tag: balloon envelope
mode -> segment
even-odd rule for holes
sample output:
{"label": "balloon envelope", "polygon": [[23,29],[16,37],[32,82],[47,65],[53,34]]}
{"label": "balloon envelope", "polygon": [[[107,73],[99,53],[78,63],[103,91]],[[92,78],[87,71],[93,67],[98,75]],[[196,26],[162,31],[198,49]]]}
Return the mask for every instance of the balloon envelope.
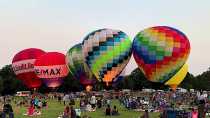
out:
{"label": "balloon envelope", "polygon": [[73,78],[79,79],[79,80],[81,84],[86,86],[87,85],[91,85],[96,83],[96,80],[94,76],[88,67],[84,60],[82,52],[82,48],[81,44],[78,44],[74,46],[70,49],[69,50],[66,55],[66,62],[68,66],[70,73],[75,77]]}
{"label": "balloon envelope", "polygon": [[68,69],[65,62],[65,55],[61,53],[55,52],[48,52],[40,57],[36,60],[34,66],[36,74],[39,78],[42,78],[44,82],[48,87],[53,88],[58,87],[62,84],[62,80],[68,73]]}
{"label": "balloon envelope", "polygon": [[127,64],[131,56],[132,52],[132,45],[129,37],[123,32],[119,30],[105,29],[101,29],[95,31],[91,33],[85,37],[82,44],[82,48],[84,56],[85,61],[90,69],[98,80],[101,81],[108,83],[113,81],[113,79],[117,77],[121,72]]}
{"label": "balloon envelope", "polygon": [[113,80],[113,84],[116,84],[123,80],[126,72],[125,70],[127,69],[124,69],[120,74],[120,75]]}
{"label": "balloon envelope", "polygon": [[21,51],[15,55],[12,61],[12,67],[14,72],[21,81],[29,88],[38,88],[40,87],[42,83],[41,79],[39,79],[36,75],[34,71],[34,64],[36,59],[46,53],[43,50],[35,48],[29,48]]}
{"label": "balloon envelope", "polygon": [[189,55],[190,51],[190,44],[188,38],[180,31],[171,27],[165,26],[158,26],[154,27],[148,28],[138,33],[135,37],[133,43],[133,54],[136,61],[139,67],[150,81],[163,83],[165,82],[175,75],[181,68],[185,63]]}

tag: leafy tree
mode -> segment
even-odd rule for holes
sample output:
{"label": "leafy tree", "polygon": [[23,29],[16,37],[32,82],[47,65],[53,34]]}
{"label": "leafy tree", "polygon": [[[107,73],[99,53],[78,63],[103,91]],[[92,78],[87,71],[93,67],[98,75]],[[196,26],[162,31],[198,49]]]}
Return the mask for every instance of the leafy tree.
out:
{"label": "leafy tree", "polygon": [[[143,73],[137,68],[132,71],[130,75],[125,76],[123,80],[119,82],[113,87],[106,87],[104,83],[96,81],[98,82],[93,86],[94,90],[102,90],[103,88],[110,89],[125,89],[140,90],[144,88],[161,89],[167,89],[168,87],[169,86],[164,86],[164,84],[151,82],[147,80]],[[13,71],[11,65],[7,65],[0,69],[0,94],[4,95],[9,94],[15,94],[17,91],[28,90],[23,84],[21,81],[16,78],[16,76]],[[183,88],[190,89],[206,90],[210,90],[210,85],[209,87],[210,81],[210,67],[208,70],[197,76],[192,76],[194,75],[188,72],[185,78],[181,84],[179,86]],[[80,84],[78,79],[74,79],[74,78],[70,73],[68,76],[64,78],[64,82],[63,83],[56,91],[63,92],[67,92],[85,90],[85,87],[84,87]],[[50,89],[45,86],[41,86],[39,90],[39,92],[45,93],[51,91]]]}
{"label": "leafy tree", "polygon": [[0,77],[0,93],[4,92],[3,91],[3,85],[4,87],[3,83],[3,80],[1,76]]}
{"label": "leafy tree", "polygon": [[7,65],[5,66],[0,70],[0,74],[3,86],[1,87],[3,88],[1,92],[4,95],[9,94],[13,94],[20,90],[25,90],[26,88],[21,82],[21,81],[17,79],[15,74],[14,73],[12,69],[12,66],[11,65]]}
{"label": "leafy tree", "polygon": [[69,73],[67,77],[64,78],[63,84],[59,87],[58,91],[61,92],[68,92],[77,91],[81,90],[81,86],[78,79],[76,79]]}
{"label": "leafy tree", "polygon": [[196,80],[196,79],[193,75],[188,72],[186,76],[182,82],[179,86],[183,88],[189,89],[193,89],[194,87],[194,83]]}
{"label": "leafy tree", "polygon": [[196,77],[194,82],[193,80],[193,84],[194,86],[193,87],[200,90],[210,90],[210,85],[209,87],[210,81],[210,67],[208,70],[197,76]]}

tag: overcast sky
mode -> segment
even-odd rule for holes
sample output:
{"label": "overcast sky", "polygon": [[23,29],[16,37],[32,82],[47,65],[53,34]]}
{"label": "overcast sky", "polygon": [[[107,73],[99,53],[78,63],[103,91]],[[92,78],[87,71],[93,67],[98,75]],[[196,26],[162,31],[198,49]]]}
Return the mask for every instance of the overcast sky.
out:
{"label": "overcast sky", "polygon": [[[72,46],[82,41],[82,40],[88,33],[101,28],[108,28],[119,29],[125,32],[133,39],[137,32],[138,32],[145,28],[157,25],[165,25],[174,27],[184,32],[189,38],[191,45],[191,53],[187,63],[189,64],[189,71],[196,75],[201,73],[209,68],[210,66],[210,0],[143,0],[0,0],[0,67],[11,63],[13,56],[18,52],[26,48],[34,47],[36,48],[40,48],[46,51],[58,51],[64,53]],[[126,72],[128,73],[137,67],[133,59],[132,58],[127,67]]]}

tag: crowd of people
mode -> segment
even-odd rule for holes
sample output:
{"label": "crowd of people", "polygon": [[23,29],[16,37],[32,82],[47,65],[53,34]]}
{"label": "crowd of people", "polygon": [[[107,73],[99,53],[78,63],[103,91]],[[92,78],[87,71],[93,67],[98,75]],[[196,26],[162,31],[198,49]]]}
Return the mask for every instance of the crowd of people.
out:
{"label": "crowd of people", "polygon": [[[56,93],[44,95],[34,94],[27,97],[23,97],[20,99],[15,99],[15,97],[9,96],[0,97],[1,118],[6,118],[7,115],[10,118],[14,118],[14,114],[11,102],[12,100],[17,107],[25,107],[27,112],[22,114],[28,116],[36,116],[42,114],[42,109],[48,109],[48,100],[52,100],[57,101],[60,105],[64,106],[63,112],[58,115],[58,118],[91,118],[85,114],[88,112],[95,112],[99,109],[103,112],[104,116],[120,116],[122,111],[118,110],[118,107],[123,107],[128,110],[132,110],[137,112],[141,112],[140,118],[150,118],[150,112],[157,112],[160,114],[160,118],[177,118],[175,117],[184,118],[205,118],[206,115],[210,114],[208,112],[210,105],[210,93],[204,91],[202,92],[197,91],[195,92],[183,92],[163,91],[147,92],[137,91],[128,93],[118,92],[118,94],[112,94],[114,93],[106,94],[109,92],[104,92],[101,94],[97,94],[97,92],[88,92],[70,93],[66,94],[60,93]],[[120,106],[113,103],[112,104],[113,100],[118,100],[120,105]],[[81,115],[83,112],[83,117]]]}
{"label": "crowd of people", "polygon": [[208,115],[208,111],[210,106],[209,102],[210,100],[209,93],[207,92],[198,92],[200,91],[192,92],[183,92],[163,91],[159,91],[154,92],[141,92],[141,94],[139,97],[134,95],[124,95],[119,98],[120,103],[126,108],[128,109],[132,109],[137,111],[154,112],[159,112],[161,118],[177,118],[175,117],[184,118],[205,118],[206,115]]}
{"label": "crowd of people", "polygon": [[[25,107],[27,112],[26,113],[22,113],[24,114],[22,115],[31,116],[41,115],[41,109],[43,108],[47,108],[47,102],[45,97],[38,95],[31,95],[33,96],[23,97],[16,99],[16,97],[12,96],[4,96],[0,97],[0,118],[7,118],[7,115],[10,118],[14,118],[14,113],[12,105],[17,105],[15,106],[18,108]],[[13,101],[13,104],[12,103]]]}
{"label": "crowd of people", "polygon": [[[130,94],[126,93],[122,94],[118,94],[116,98],[117,99],[119,100],[120,105],[124,106],[126,109],[131,110],[143,112],[143,115],[140,116],[140,118],[149,118],[150,111],[151,112],[156,112],[160,113],[160,117],[163,118],[176,118],[177,116],[181,118],[205,118],[206,115],[208,115],[209,103],[209,93],[196,91],[197,92],[184,92],[162,91],[156,91],[154,92],[137,92],[141,94],[136,94],[138,93]],[[80,103],[80,107],[79,108],[80,112],[93,112],[97,110],[97,109],[104,108],[104,115],[109,116],[121,115],[120,114],[116,105],[112,105],[113,93],[109,96],[105,96],[105,95],[97,97],[93,94],[89,94],[81,97],[80,95],[79,99]],[[63,97],[64,105],[67,101],[71,101],[73,98],[73,96],[69,97],[69,99],[68,100],[66,96],[70,96],[68,95],[64,96]],[[69,105],[75,105],[71,103],[73,102],[69,102]],[[110,107],[113,106],[112,108]]]}
{"label": "crowd of people", "polygon": [[[104,108],[104,115],[107,116],[112,116],[119,115],[119,113],[117,108],[114,104],[113,108],[111,108],[111,98],[109,98],[102,96],[95,96],[95,94],[87,94],[80,96],[75,96],[77,95],[70,93],[72,94],[66,94],[55,97],[53,98],[57,98],[58,102],[61,103],[63,99],[63,105],[65,105],[66,106],[62,114],[58,116],[60,117],[58,118],[81,118],[81,112],[94,112],[98,109],[100,109]],[[79,108],[77,108],[77,109],[73,107],[75,105],[75,101],[76,99],[79,100]],[[82,116],[85,118],[90,118],[86,115]]]}

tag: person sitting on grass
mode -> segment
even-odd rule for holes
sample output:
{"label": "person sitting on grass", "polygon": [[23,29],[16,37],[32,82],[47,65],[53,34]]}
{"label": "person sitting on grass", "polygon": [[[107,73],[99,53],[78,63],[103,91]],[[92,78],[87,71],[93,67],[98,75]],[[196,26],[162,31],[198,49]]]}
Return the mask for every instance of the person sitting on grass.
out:
{"label": "person sitting on grass", "polygon": [[110,105],[107,105],[107,107],[105,111],[105,115],[107,116],[111,116],[111,110]]}
{"label": "person sitting on grass", "polygon": [[114,116],[119,115],[119,113],[117,108],[114,104],[114,107],[112,111],[112,115]]}
{"label": "person sitting on grass", "polygon": [[144,114],[139,118],[149,118],[149,115],[148,110],[145,110]]}
{"label": "person sitting on grass", "polygon": [[40,112],[41,114],[42,105],[43,105],[41,101],[42,100],[39,100],[37,108],[39,113]]}
{"label": "person sitting on grass", "polygon": [[71,111],[69,106],[66,106],[64,110],[62,118],[71,118]]}
{"label": "person sitting on grass", "polygon": [[33,116],[35,112],[35,109],[33,104],[31,104],[27,111],[27,115],[29,116]]}
{"label": "person sitting on grass", "polygon": [[76,114],[76,118],[81,118],[81,109],[75,109]]}
{"label": "person sitting on grass", "polygon": [[27,113],[25,114],[22,115],[31,116],[41,115],[41,112],[36,110],[33,104],[32,103],[28,109],[27,108]]}
{"label": "person sitting on grass", "polygon": [[85,110],[89,112],[94,112],[96,110],[92,109],[92,108],[90,104],[87,104]]}

